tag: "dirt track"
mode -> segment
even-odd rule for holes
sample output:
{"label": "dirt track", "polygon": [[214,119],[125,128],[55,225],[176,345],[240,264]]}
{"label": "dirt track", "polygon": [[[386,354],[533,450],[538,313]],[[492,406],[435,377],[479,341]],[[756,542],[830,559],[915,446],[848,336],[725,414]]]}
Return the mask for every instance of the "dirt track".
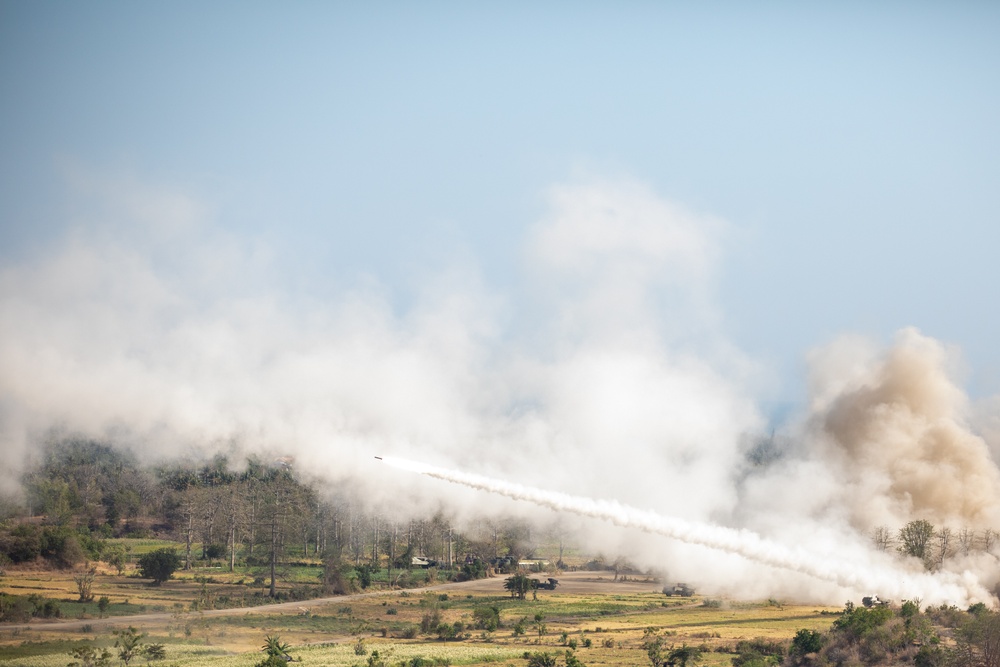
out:
{"label": "dirt track", "polygon": [[[61,621],[57,620],[38,620],[25,624],[0,624],[0,631],[26,630],[63,632],[81,630],[85,625],[95,629],[130,625],[143,629],[161,626],[178,620],[254,614],[287,614],[296,615],[311,608],[365,598],[396,594],[398,589],[257,606],[188,612],[178,614],[165,612],[94,619]],[[659,592],[661,585],[652,581],[613,581],[613,575],[607,572],[569,572],[555,575],[559,581],[558,592],[573,594],[630,594],[646,592]],[[458,583],[443,583],[410,591],[440,591],[459,590],[471,593],[504,594],[504,576]],[[552,575],[540,574],[532,576],[543,580]],[[538,595],[546,595],[549,591],[542,591]]]}

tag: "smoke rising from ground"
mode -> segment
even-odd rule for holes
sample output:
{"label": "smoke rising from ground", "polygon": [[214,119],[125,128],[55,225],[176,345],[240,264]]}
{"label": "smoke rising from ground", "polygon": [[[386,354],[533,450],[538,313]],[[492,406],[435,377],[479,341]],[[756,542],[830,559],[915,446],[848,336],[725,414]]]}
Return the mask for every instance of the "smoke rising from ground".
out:
{"label": "smoke rising from ground", "polygon": [[[407,475],[388,480],[371,465],[372,455],[386,453],[584,497],[599,495],[725,535],[746,528],[783,553],[831,553],[861,569],[859,583],[878,574],[883,596],[901,581],[920,581],[925,600],[976,599],[995,583],[996,559],[991,553],[951,558],[933,579],[870,548],[869,530],[923,517],[941,526],[980,528],[997,525],[998,472],[987,444],[969,424],[994,425],[998,412],[985,402],[974,412],[954,380],[952,352],[914,330],[903,330],[888,350],[858,339],[843,339],[811,353],[811,397],[806,414],[782,429],[761,458],[759,445],[768,429],[754,400],[767,375],[723,336],[713,290],[727,232],[726,223],[682,209],[633,182],[582,181],[552,188],[548,212],[524,234],[523,286],[502,292],[488,286],[472,262],[458,262],[418,281],[413,300],[400,307],[387,287],[369,279],[302,292],[263,242],[214,229],[211,210],[189,197],[125,179],[87,177],[71,232],[53,244],[0,269],[0,441],[7,460],[2,483],[11,488],[31,451],[52,434],[81,434],[127,446],[149,459],[249,453],[295,456],[295,468],[326,483],[349,481],[364,488],[364,497],[399,514],[433,511],[443,502],[457,521],[490,512],[493,500]],[[771,595],[840,603],[847,593],[838,574],[827,586],[741,559],[591,522],[577,538],[593,549],[622,550],[636,563],[736,594]],[[514,504],[503,508],[551,520],[551,512]],[[823,566],[803,561],[798,573]]]}
{"label": "smoke rising from ground", "polygon": [[940,343],[920,335],[915,329],[901,330],[892,348],[878,361],[866,368],[818,412],[817,424],[829,449],[831,463],[840,467],[839,476],[846,482],[854,523],[862,528],[880,524],[898,525],[914,518],[925,519],[937,524],[988,527],[997,525],[1000,518],[1000,475],[984,439],[970,431],[968,400],[949,376],[949,353]]}
{"label": "smoke rising from ground", "polygon": [[947,571],[934,575],[919,572],[903,573],[888,563],[869,562],[863,567],[836,554],[814,552],[798,547],[792,548],[764,539],[751,531],[689,521],[627,506],[616,501],[578,497],[392,457],[380,457],[390,466],[480,490],[534,503],[561,512],[568,512],[654,533],[688,543],[737,555],[748,560],[771,567],[801,573],[813,578],[834,583],[856,595],[873,590],[900,598],[919,599],[927,603],[955,603],[965,606],[973,603],[993,601],[993,596],[969,573],[958,575]]}

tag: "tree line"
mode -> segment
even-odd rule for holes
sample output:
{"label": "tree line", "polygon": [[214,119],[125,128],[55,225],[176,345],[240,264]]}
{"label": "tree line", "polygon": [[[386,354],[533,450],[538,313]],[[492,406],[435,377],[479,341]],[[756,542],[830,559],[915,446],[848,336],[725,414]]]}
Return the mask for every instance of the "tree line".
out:
{"label": "tree line", "polygon": [[879,551],[896,551],[901,554],[921,560],[928,570],[938,570],[946,560],[957,555],[968,555],[976,551],[989,552],[997,545],[998,532],[989,528],[978,530],[968,527],[957,529],[935,526],[927,520],[912,520],[894,532],[888,526],[878,526],[871,531],[872,542]]}
{"label": "tree line", "polygon": [[274,598],[281,568],[290,563],[334,560],[358,568],[362,576],[387,568],[390,579],[411,566],[413,556],[424,556],[447,568],[468,569],[471,576],[482,575],[482,563],[504,557],[515,563],[533,550],[529,528],[523,522],[485,519],[461,531],[441,512],[427,518],[398,521],[345,492],[321,495],[315,487],[302,481],[287,460],[267,461],[252,457],[235,465],[222,455],[197,465],[169,464],[144,467],[131,452],[90,440],[70,439],[49,444],[38,463],[23,476],[24,501],[2,507],[5,520],[0,525],[0,564],[46,561],[53,567],[71,568],[87,561],[103,560],[122,569],[129,555],[105,541],[113,537],[162,538],[176,542],[180,568],[191,569],[198,561],[218,563],[228,568],[251,567],[265,570],[270,594]]}

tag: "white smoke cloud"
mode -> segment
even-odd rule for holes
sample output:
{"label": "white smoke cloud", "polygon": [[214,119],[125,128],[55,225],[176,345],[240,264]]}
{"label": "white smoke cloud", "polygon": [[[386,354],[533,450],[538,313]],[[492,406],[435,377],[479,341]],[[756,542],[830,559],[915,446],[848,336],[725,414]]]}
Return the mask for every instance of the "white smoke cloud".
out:
{"label": "white smoke cloud", "polygon": [[542,297],[556,341],[632,341],[654,333],[656,344],[666,339],[674,343],[695,337],[706,338],[721,346],[717,330],[718,318],[712,293],[727,225],[721,220],[693,213],[662,199],[640,184],[629,182],[610,183],[598,181],[555,186],[549,192],[550,211],[529,233],[526,243],[527,269],[532,279],[531,291]]}
{"label": "white smoke cloud", "polygon": [[599,519],[616,525],[662,535],[682,542],[736,555],[752,562],[785,571],[800,573],[821,581],[829,582],[849,591],[881,590],[883,594],[912,597],[917,592],[926,603],[957,602],[964,604],[992,601],[992,595],[972,576],[945,571],[934,574],[918,571],[907,572],[887,559],[866,557],[863,568],[855,558],[847,558],[844,548],[833,552],[810,551],[799,546],[789,547],[766,539],[750,531],[685,520],[627,506],[616,501],[578,497],[392,457],[383,457],[384,462],[390,466],[515,499],[523,500],[556,510]]}
{"label": "white smoke cloud", "polygon": [[[87,202],[78,206],[72,232],[41,253],[0,268],[0,442],[7,457],[5,484],[14,484],[27,455],[51,429],[113,440],[150,457],[204,456],[215,451],[292,454],[299,470],[322,479],[364,485],[366,499],[402,511],[423,512],[445,501],[458,520],[496,510],[550,516],[550,512],[405,475],[393,477],[374,465],[373,454],[392,454],[580,496],[605,497],[709,529],[753,529],[767,545],[802,545],[806,553],[830,554],[876,573],[896,573],[886,554],[872,554],[866,530],[876,523],[897,527],[910,518],[987,524],[995,517],[996,471],[985,444],[970,428],[967,402],[949,374],[950,356],[939,344],[907,330],[888,351],[857,338],[814,353],[811,410],[772,464],[754,469],[745,462],[749,442],[765,428],[752,397],[761,371],[721,335],[713,289],[727,225],[681,209],[635,183],[588,181],[553,187],[548,213],[526,234],[522,289],[501,294],[489,288],[471,263],[446,266],[418,285],[413,303],[399,310],[387,287],[371,281],[336,290],[330,299],[289,290],[265,244],[213,228],[212,209],[182,194],[123,179],[76,176]],[[639,563],[732,593],[784,596],[839,603],[847,593],[842,576],[817,580],[804,564],[791,577],[769,562],[670,541],[665,536],[615,528],[587,519],[580,539],[607,552],[619,547]],[[979,555],[930,581],[902,567],[903,581],[921,581],[917,597],[979,599],[993,555]],[[952,466],[942,481],[931,473],[943,461]],[[975,423],[992,423],[986,412]]]}

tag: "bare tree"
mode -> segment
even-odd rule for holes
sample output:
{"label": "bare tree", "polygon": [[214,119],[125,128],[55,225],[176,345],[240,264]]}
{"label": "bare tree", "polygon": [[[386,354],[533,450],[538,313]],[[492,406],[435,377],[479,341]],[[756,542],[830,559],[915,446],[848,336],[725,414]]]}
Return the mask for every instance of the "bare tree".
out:
{"label": "bare tree", "polygon": [[411,523],[410,530],[410,539],[416,555],[429,556],[435,555],[433,551],[432,538],[433,533],[431,523],[425,520],[416,520]]}
{"label": "bare tree", "polygon": [[297,521],[301,536],[301,541],[303,553],[303,558],[308,558],[309,554],[309,538],[316,528],[318,511],[316,496],[314,490],[308,487],[300,487],[299,492],[299,499],[298,506],[300,511],[297,514]]}
{"label": "bare tree", "polygon": [[208,549],[215,541],[215,529],[216,519],[220,509],[224,488],[220,487],[205,487],[199,495],[200,510],[199,514],[202,542],[202,559],[207,558]]}
{"label": "bare tree", "polygon": [[990,552],[995,544],[998,536],[997,532],[988,528],[983,531],[981,538],[981,542],[982,550],[986,552]]}
{"label": "bare tree", "polygon": [[73,578],[77,586],[79,597],[79,601],[84,603],[91,602],[94,597],[93,590],[93,585],[96,572],[96,567],[90,567]]}
{"label": "bare tree", "polygon": [[262,544],[267,550],[270,583],[269,596],[274,598],[276,593],[277,565],[284,558],[287,533],[295,527],[294,518],[302,514],[303,502],[302,489],[287,471],[281,470],[276,472],[260,486],[260,504],[257,511],[257,517],[261,529],[258,534]]}
{"label": "bare tree", "polygon": [[885,525],[875,527],[872,531],[871,537],[875,546],[878,551],[887,551],[893,544],[895,542],[892,531]]}
{"label": "bare tree", "polygon": [[347,522],[348,535],[347,536],[348,548],[356,566],[361,564],[361,560],[364,555],[365,548],[364,529],[365,517],[356,508],[353,503],[349,503],[347,510],[348,511]]}
{"label": "bare tree", "polygon": [[943,527],[935,533],[935,537],[937,545],[936,559],[935,563],[938,568],[942,566],[944,561],[948,558],[953,555],[953,542],[954,540],[951,528]]}
{"label": "bare tree", "polygon": [[382,521],[380,516],[377,512],[372,515],[372,556],[371,561],[373,566],[377,568],[379,565],[379,538]]}
{"label": "bare tree", "polygon": [[243,491],[244,511],[246,526],[245,538],[247,549],[247,557],[252,559],[257,538],[257,527],[264,494],[262,481],[254,477],[250,477],[245,480]]}
{"label": "bare tree", "polygon": [[390,525],[391,530],[386,531],[386,539],[385,552],[387,556],[387,579],[391,588],[393,583],[392,572],[397,556],[398,525],[394,520]]}
{"label": "bare tree", "polygon": [[182,528],[185,539],[185,562],[184,569],[191,569],[191,565],[192,561],[191,554],[192,545],[196,527],[196,522],[199,515],[200,503],[200,495],[201,489],[195,487],[191,487],[182,492],[178,509],[182,522]]}
{"label": "bare tree", "polygon": [[237,531],[246,520],[247,498],[245,494],[245,482],[238,485],[232,483],[223,495],[221,511],[225,520],[227,543],[230,556],[230,571],[235,571],[235,566],[237,543]]}
{"label": "bare tree", "polygon": [[975,548],[975,532],[967,526],[959,529],[957,536],[959,551],[964,555],[968,555]]}

